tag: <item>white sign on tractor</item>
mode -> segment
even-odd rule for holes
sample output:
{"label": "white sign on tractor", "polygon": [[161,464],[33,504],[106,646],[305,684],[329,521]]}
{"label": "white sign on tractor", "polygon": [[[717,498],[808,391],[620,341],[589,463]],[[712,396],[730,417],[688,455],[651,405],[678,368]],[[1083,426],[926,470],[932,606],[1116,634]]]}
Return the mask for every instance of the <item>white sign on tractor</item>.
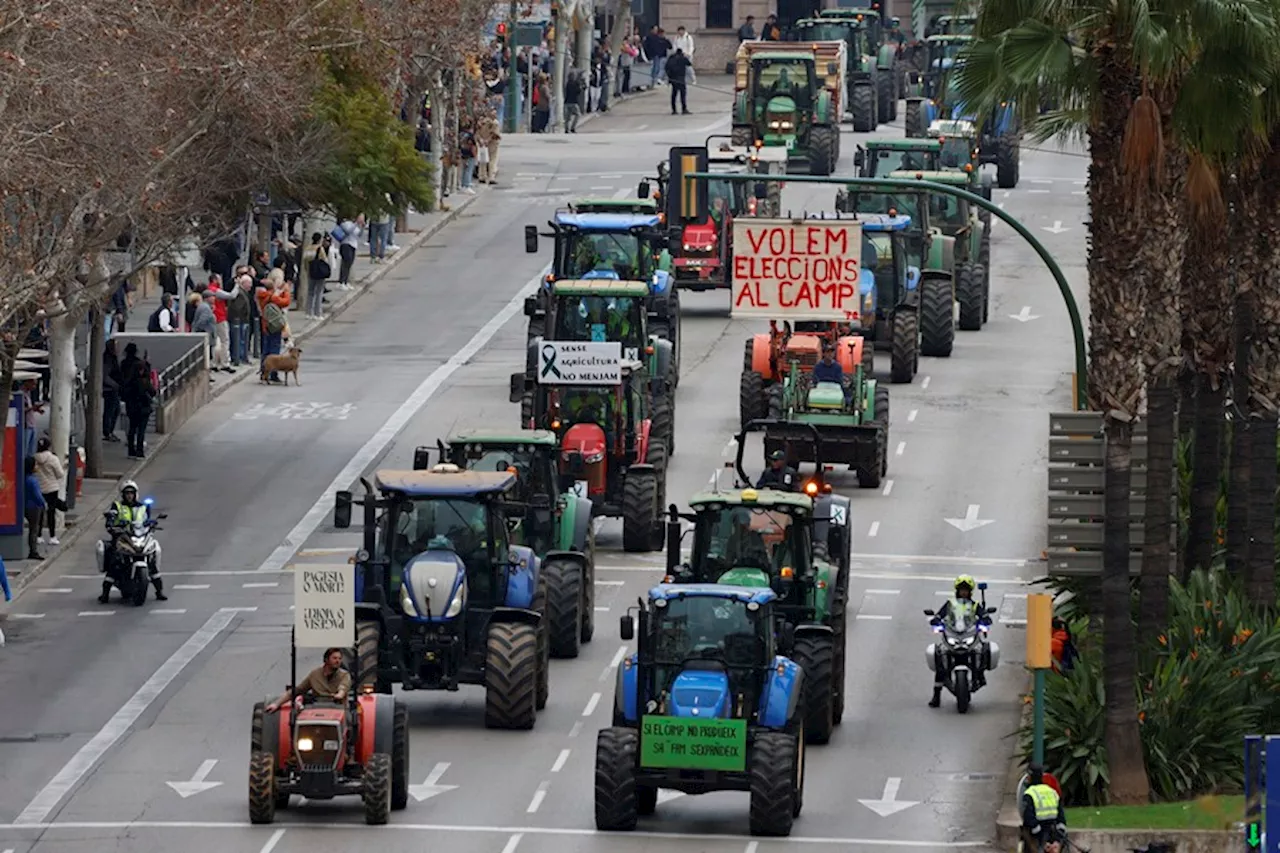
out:
{"label": "white sign on tractor", "polygon": [[860,306],[859,287],[862,241],[861,224],[853,220],[794,220],[741,217],[733,220],[733,287],[732,316],[797,321],[846,321],[856,317]]}
{"label": "white sign on tractor", "polygon": [[622,351],[620,342],[569,342],[544,340],[540,345],[537,378],[538,384],[551,385],[574,385],[607,386],[620,384],[622,375]]}
{"label": "white sign on tractor", "polygon": [[310,648],[351,647],[355,640],[355,566],[348,564],[312,565],[299,564],[294,567],[295,583],[295,603],[294,642],[297,647]]}

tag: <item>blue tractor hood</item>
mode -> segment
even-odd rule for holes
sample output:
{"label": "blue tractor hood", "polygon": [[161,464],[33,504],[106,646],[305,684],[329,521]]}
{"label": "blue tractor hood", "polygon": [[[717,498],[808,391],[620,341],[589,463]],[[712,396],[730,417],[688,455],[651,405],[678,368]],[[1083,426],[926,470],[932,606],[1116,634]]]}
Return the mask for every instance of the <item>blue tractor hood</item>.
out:
{"label": "blue tractor hood", "polygon": [[460,615],[465,605],[467,591],[465,563],[452,549],[434,547],[411,558],[404,569],[400,604],[407,618],[417,621],[436,623],[450,621]]}
{"label": "blue tractor hood", "polygon": [[677,676],[671,687],[669,705],[669,714],[676,717],[721,718],[729,716],[731,705],[731,695],[727,672],[714,670],[685,670]]}

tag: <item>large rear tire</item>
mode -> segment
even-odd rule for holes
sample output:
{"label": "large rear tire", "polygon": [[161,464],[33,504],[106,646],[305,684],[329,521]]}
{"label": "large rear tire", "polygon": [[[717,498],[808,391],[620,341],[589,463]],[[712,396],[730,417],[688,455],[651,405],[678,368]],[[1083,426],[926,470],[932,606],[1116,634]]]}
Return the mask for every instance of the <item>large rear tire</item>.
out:
{"label": "large rear tire", "polygon": [[920,353],[932,357],[949,357],[952,353],[955,335],[953,282],[947,278],[936,277],[924,279],[921,283],[920,324],[921,332]]}
{"label": "large rear tire", "polygon": [[410,749],[409,732],[409,718],[407,706],[402,702],[396,701],[393,705],[391,809],[402,810],[407,807],[409,796]]}
{"label": "large rear tire", "polygon": [[750,831],[752,835],[782,837],[790,835],[795,817],[795,800],[797,793],[797,767],[801,745],[797,736],[773,731],[758,734],[748,759],[750,780]]}
{"label": "large rear tire", "polygon": [[927,128],[924,121],[923,108],[923,102],[919,100],[907,100],[905,109],[904,124],[906,138],[922,138],[926,136]]}
{"label": "large rear tire", "polygon": [[881,459],[881,477],[887,476],[887,448],[889,444],[890,393],[888,387],[877,383],[874,396],[874,422],[881,427],[880,435]]}
{"label": "large rear tire", "polygon": [[879,72],[876,77],[877,111],[880,123],[886,123],[892,121],[896,116],[896,100],[892,76],[890,70],[884,69]]}
{"label": "large rear tire", "polygon": [[810,159],[810,174],[820,176],[828,176],[832,173],[838,153],[838,132],[835,127],[824,125],[813,126],[810,131],[808,151]]}
{"label": "large rear tire", "polygon": [[854,132],[874,132],[877,125],[877,94],[870,84],[856,86],[853,90],[850,102],[850,108],[852,116],[852,124]]}
{"label": "large rear tire", "polygon": [[371,754],[363,770],[361,795],[365,810],[365,820],[367,825],[384,825],[388,822],[392,806],[393,764],[391,756],[384,753]]}
{"label": "large rear tire", "polygon": [[613,727],[599,730],[597,738],[594,785],[594,804],[596,829],[602,831],[630,831],[635,829],[639,813],[639,806],[636,773],[638,738],[636,732],[628,728]]}
{"label": "large rear tire", "polygon": [[536,629],[538,666],[535,690],[535,708],[540,711],[545,707],[549,698],[549,675],[551,651],[551,626],[548,618],[549,606],[549,596],[548,591],[549,579],[540,565],[532,606],[542,617]]}
{"label": "large rear tire", "polygon": [[654,397],[650,418],[651,422],[651,435],[662,440],[668,449],[669,453],[673,453],[671,442],[674,437],[674,411],[672,398],[668,395]]}
{"label": "large rear tire", "polygon": [[834,724],[834,649],[830,636],[802,636],[797,639],[790,657],[803,671],[804,732],[806,741],[813,744],[826,744],[830,739]]}
{"label": "large rear tire", "polygon": [[755,138],[754,129],[749,125],[733,125],[731,132],[731,141],[733,146],[738,147],[750,147],[754,144]]}
{"label": "large rear tire", "polygon": [[997,186],[1002,189],[1009,189],[1016,188],[1020,175],[1020,145],[1016,134],[1006,133],[1001,136],[997,143]]}
{"label": "large rear tire", "polygon": [[587,601],[583,609],[580,642],[584,644],[592,640],[594,631],[595,571],[594,563],[595,545],[595,536],[593,524],[588,523],[586,539],[583,550],[586,559],[587,573],[584,579],[585,590]]}
{"label": "large rear tire", "polygon": [[915,312],[900,308],[895,311],[892,326],[890,381],[896,384],[912,383],[917,370],[919,350],[919,332],[918,317]]}
{"label": "large rear tire", "polygon": [[959,328],[963,331],[981,331],[984,310],[983,303],[983,277],[985,273],[981,265],[970,263],[956,264],[956,293],[960,308],[959,313]]}
{"label": "large rear tire", "polygon": [[543,618],[549,622],[551,656],[558,658],[577,658],[580,652],[584,578],[581,566],[573,561],[552,559],[542,563],[542,571],[547,578],[548,596],[548,611]]}
{"label": "large rear tire", "polygon": [[257,825],[274,823],[276,808],[275,775],[275,756],[267,752],[257,751],[251,755],[249,763],[249,811],[251,823]]}
{"label": "large rear tire", "polygon": [[521,623],[497,623],[490,625],[486,654],[485,688],[485,724],[487,728],[506,729],[532,729],[536,720],[536,685],[539,667],[537,633],[533,626]]}
{"label": "large rear tire", "polygon": [[623,487],[623,549],[628,552],[649,552],[655,549],[655,531],[658,514],[658,492],[657,471],[628,470],[625,475]]}
{"label": "large rear tire", "polygon": [[767,398],[764,392],[764,378],[758,373],[748,368],[743,370],[740,380],[740,427],[744,428],[749,421],[764,418],[767,412],[766,405]]}
{"label": "large rear tire", "polygon": [[356,692],[364,692],[366,688],[373,688],[376,692],[390,693],[389,685],[381,683],[378,677],[380,630],[379,623],[367,619],[357,623],[355,650],[349,650],[344,653],[348,669],[356,676]]}

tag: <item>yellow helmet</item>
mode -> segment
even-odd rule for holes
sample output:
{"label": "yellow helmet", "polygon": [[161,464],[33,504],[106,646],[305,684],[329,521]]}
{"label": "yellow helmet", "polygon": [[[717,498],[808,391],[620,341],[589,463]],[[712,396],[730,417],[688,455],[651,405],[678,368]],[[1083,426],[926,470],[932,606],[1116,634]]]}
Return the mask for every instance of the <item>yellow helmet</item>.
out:
{"label": "yellow helmet", "polygon": [[971,591],[977,588],[976,582],[972,576],[967,574],[961,574],[955,579],[954,586],[957,591],[962,586],[967,586]]}

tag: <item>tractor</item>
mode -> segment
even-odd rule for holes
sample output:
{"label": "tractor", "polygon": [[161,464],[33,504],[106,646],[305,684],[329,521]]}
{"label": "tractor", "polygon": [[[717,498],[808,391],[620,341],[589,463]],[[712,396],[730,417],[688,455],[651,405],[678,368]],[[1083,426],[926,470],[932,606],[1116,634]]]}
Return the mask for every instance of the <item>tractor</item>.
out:
{"label": "tractor", "polygon": [[[674,283],[663,218],[659,213],[622,213],[577,212],[571,206],[569,210],[557,212],[548,232],[542,235],[554,238],[554,257],[551,271],[535,295],[532,312],[527,302],[525,310],[529,320],[528,339],[544,336],[552,283],[562,279],[607,279],[645,282],[648,287],[647,307],[649,332],[671,342],[678,370],[680,323],[679,294]],[[525,230],[526,253],[535,254],[539,251],[539,233],[535,225],[526,225]]]}
{"label": "tractor", "polygon": [[934,120],[958,118],[962,117],[963,109],[956,101],[949,84],[952,70],[961,61],[962,55],[972,42],[972,37],[956,35],[933,35],[925,40],[927,63],[924,71],[910,73],[904,120],[905,134],[908,138],[925,138],[929,126]]}
{"label": "tractor", "polygon": [[[990,230],[967,200],[939,193],[929,193],[928,198],[929,219],[945,237],[954,240],[951,271],[955,283],[956,299],[959,304],[959,328],[963,331],[979,331],[989,316],[990,288]],[[964,189],[970,189],[969,174],[962,171],[891,173],[890,177],[906,179],[914,178]]]}
{"label": "tractor", "polygon": [[[405,809],[409,794],[409,739],[407,706],[391,696],[365,691],[353,692],[339,702],[303,695],[271,712],[267,710],[270,700],[256,703],[253,707],[249,767],[249,811],[251,824],[272,824],[278,811],[288,808],[291,796],[297,794],[311,801],[328,800],[341,796],[361,796],[367,825],[387,824],[391,810]],[[297,685],[297,652],[291,636],[291,683]]]}
{"label": "tractor", "polygon": [[819,20],[854,18],[867,28],[868,47],[875,53],[877,69],[881,75],[889,76],[891,83],[891,105],[887,114],[882,110],[880,116],[882,122],[895,120],[898,112],[898,101],[901,96],[904,68],[899,48],[902,38],[900,18],[888,16],[883,3],[878,0],[855,0],[848,6],[817,10]]}
{"label": "tractor", "polygon": [[866,178],[885,177],[889,172],[914,169],[938,170],[942,145],[939,140],[930,138],[869,139],[864,145],[858,145],[854,155],[854,164],[857,176]]}
{"label": "tractor", "polygon": [[661,513],[665,500],[668,448],[663,438],[674,433],[673,421],[665,433],[649,416],[649,381],[641,362],[622,362],[620,383],[610,386],[550,384],[539,375],[534,383],[524,372],[511,375],[510,401],[518,402],[527,394],[533,394],[533,428],[551,430],[556,436],[560,447],[559,474],[573,483],[575,493],[587,496],[593,506],[593,516],[622,517],[624,549],[631,552],[648,551],[661,547]]}
{"label": "tractor", "polygon": [[[955,305],[957,290],[953,274],[955,254],[955,238],[948,236],[930,222],[934,195],[923,189],[918,192],[899,191],[892,193],[838,191],[836,202],[837,210],[844,213],[871,214],[904,215],[909,217],[909,226],[906,231],[907,267],[919,269],[918,323],[920,331],[919,354],[931,357],[949,357],[953,349],[955,334]],[[971,287],[966,293],[967,298],[973,298],[974,292]],[[920,173],[910,173],[913,178]]]}
{"label": "tractor", "polygon": [[742,43],[737,54],[735,83],[736,91],[732,115],[732,137],[734,145],[749,146],[760,140],[765,147],[775,146],[786,147],[789,171],[806,171],[815,175],[831,175],[838,160],[845,68],[845,45],[843,41],[816,43],[747,41]]}
{"label": "tractor", "polygon": [[808,18],[797,21],[793,29],[799,41],[843,41],[846,45],[846,61],[847,101],[854,132],[874,132],[878,125],[892,120],[897,104],[892,73],[892,49],[888,47],[888,66],[882,69],[880,59],[876,54],[878,46],[872,27],[863,18],[874,20],[874,30],[879,31],[878,16],[868,15],[860,11],[853,15],[836,17]]}
{"label": "tractor", "polygon": [[[689,501],[693,513],[680,513],[672,506],[667,527],[667,583],[719,583],[735,586],[772,589],[779,596],[773,612],[779,628],[788,622],[793,628],[797,639],[790,655],[805,671],[805,733],[808,743],[828,743],[834,726],[841,722],[844,706],[846,618],[851,544],[849,498],[832,494],[829,486],[810,479],[801,493],[771,489],[753,489],[741,466],[746,432],[739,433],[737,467],[741,478],[732,490],[714,489],[697,494]],[[693,522],[693,545],[688,563],[680,562],[681,520]],[[761,428],[766,422],[754,422],[749,428]]]}
{"label": "tractor", "polygon": [[405,690],[457,690],[464,684],[485,686],[485,726],[502,729],[531,729],[548,698],[549,636],[547,619],[547,579],[532,548],[510,543],[509,516],[525,514],[527,508],[511,500],[518,478],[508,471],[468,471],[444,462],[424,471],[377,470],[373,485],[361,477],[364,495],[357,498],[348,490],[335,495],[334,528],[350,528],[353,504],[363,508],[363,546],[356,556],[356,625],[359,690],[390,694],[394,684]]}
{"label": "tractor", "polygon": [[707,584],[660,584],[621,619],[620,636],[626,643],[638,638],[637,651],[619,663],[611,726],[598,731],[595,763],[594,806],[597,831],[632,831],[640,817],[655,813],[660,788],[696,795],[727,790],[750,792],[749,825],[752,835],[787,837],[802,809],[804,780],[804,712],[800,701],[806,675],[799,664],[775,651],[787,651],[796,640],[791,631],[775,631],[774,607],[778,596],[768,588]]}
{"label": "tractor", "polygon": [[[513,541],[532,549],[539,559],[542,573],[546,578],[550,655],[557,658],[577,658],[581,645],[591,640],[594,628],[594,537],[591,499],[566,488],[558,471],[559,444],[554,433],[546,430],[507,431],[472,429],[450,436],[447,447],[438,444],[441,459],[472,471],[510,471],[518,477],[513,498],[528,508],[523,518],[516,518],[510,528]],[[429,449],[420,447],[415,453],[414,469],[429,465]]]}
{"label": "tractor", "polygon": [[[963,185],[965,189],[990,201],[992,197],[992,182],[990,178],[982,174],[981,167],[988,160],[983,159],[977,127],[969,120],[939,120],[932,123],[927,132],[929,137],[937,140],[942,147],[935,167],[924,166],[906,167],[893,171],[926,172],[938,171],[961,172],[967,177]],[[978,215],[985,227],[990,227],[990,212],[980,208]]]}
{"label": "tractor", "polygon": [[870,347],[857,349],[855,358],[856,327],[852,321],[797,321],[793,327],[792,322],[771,320],[768,333],[757,333],[745,342],[742,374],[740,380],[740,422],[741,426],[767,416],[774,387],[785,381],[791,362],[797,362],[804,368],[811,368],[820,358],[823,345],[829,343],[835,346],[837,360],[845,374],[852,374],[860,365],[868,375],[872,368],[873,353]]}
{"label": "tractor", "polygon": [[937,18],[935,22],[935,33],[939,35],[957,35],[974,36],[977,22],[977,15],[944,15]]}

